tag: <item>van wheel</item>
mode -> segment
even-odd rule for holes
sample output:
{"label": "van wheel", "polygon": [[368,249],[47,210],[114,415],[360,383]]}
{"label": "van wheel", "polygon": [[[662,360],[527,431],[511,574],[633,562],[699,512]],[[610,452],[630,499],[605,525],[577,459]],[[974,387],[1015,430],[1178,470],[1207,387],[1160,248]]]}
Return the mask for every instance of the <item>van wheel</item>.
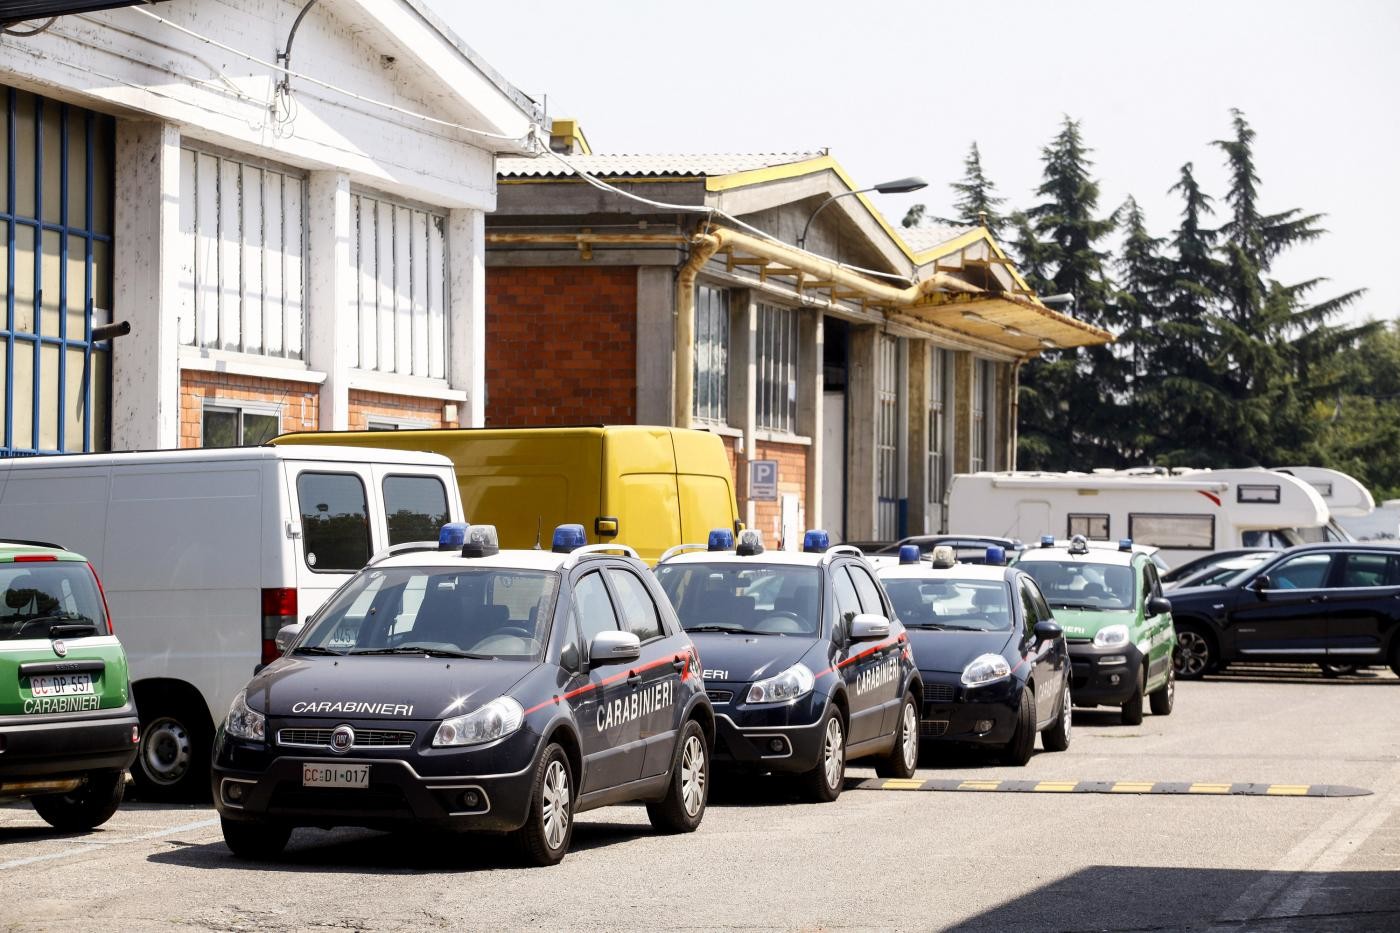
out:
{"label": "van wheel", "polygon": [[196,724],[183,714],[167,709],[157,709],[149,719],[142,718],[140,740],[136,762],[131,771],[141,799],[163,801],[188,800],[208,791],[208,770],[212,739],[201,726]]}
{"label": "van wheel", "polygon": [[68,832],[86,831],[103,824],[114,815],[123,797],[124,773],[120,771],[101,771],[88,774],[86,781],[74,791],[64,794],[35,796],[32,801],[37,814],[56,829]]}
{"label": "van wheel", "polygon": [[237,858],[248,860],[262,860],[275,858],[283,851],[290,837],[291,829],[287,826],[261,822],[239,821],[221,818],[221,826],[226,845]]}
{"label": "van wheel", "polygon": [[661,801],[647,804],[648,817],[654,828],[663,833],[686,833],[694,831],[702,820],[708,799],[710,751],[702,729],[696,721],[688,720],[683,729],[674,754],[667,794]]}
{"label": "van wheel", "polygon": [[1023,766],[1032,758],[1036,734],[1036,705],[1033,688],[1028,685],[1022,689],[1019,703],[1016,729],[1011,740],[1004,749],[1004,756],[1008,764],[1015,766]]}
{"label": "van wheel", "polygon": [[1123,725],[1140,725],[1143,719],[1144,684],[1145,684],[1143,667],[1137,670],[1137,679],[1134,694],[1121,706],[1121,721]]}
{"label": "van wheel", "polygon": [[1167,681],[1161,688],[1149,695],[1151,713],[1155,716],[1166,716],[1172,713],[1174,706],[1175,684],[1176,676],[1174,666],[1169,665],[1167,669]]}
{"label": "van wheel", "polygon": [[542,755],[534,777],[530,808],[526,823],[516,832],[523,856],[531,865],[542,866],[554,865],[561,861],[569,849],[573,828],[573,810],[575,801],[568,759],[560,745],[552,742]]}
{"label": "van wheel", "polygon": [[844,785],[846,753],[846,740],[843,721],[838,710],[831,708],[821,728],[822,746],[815,767],[799,776],[804,797],[813,802],[831,802],[839,797]]}
{"label": "van wheel", "polygon": [[919,727],[916,701],[912,693],[905,695],[899,718],[892,749],[887,755],[877,760],[875,765],[876,773],[881,777],[906,779],[912,777],[917,769],[919,754]]}

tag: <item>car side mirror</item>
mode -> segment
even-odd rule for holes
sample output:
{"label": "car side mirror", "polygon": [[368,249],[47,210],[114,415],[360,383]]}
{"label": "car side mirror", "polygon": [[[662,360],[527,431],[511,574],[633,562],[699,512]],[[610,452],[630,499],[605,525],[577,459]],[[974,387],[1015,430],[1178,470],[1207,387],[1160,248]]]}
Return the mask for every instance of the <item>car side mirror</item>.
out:
{"label": "car side mirror", "polygon": [[274,641],[275,648],[279,653],[284,652],[300,634],[305,623],[295,622],[282,627],[276,633]]}
{"label": "car side mirror", "polygon": [[850,625],[851,641],[873,640],[887,638],[890,632],[890,622],[885,617],[871,613],[860,613],[855,616]]}
{"label": "car side mirror", "polygon": [[1248,588],[1263,598],[1266,591],[1274,588],[1273,582],[1267,574],[1261,574],[1249,582]]}
{"label": "car side mirror", "polygon": [[1147,610],[1148,614],[1153,616],[1157,615],[1168,614],[1172,611],[1172,606],[1170,600],[1161,596],[1150,598],[1147,602]]}
{"label": "car side mirror", "polygon": [[641,651],[641,643],[639,637],[631,632],[610,631],[600,633],[594,637],[589,646],[589,657],[592,664],[605,664],[626,662],[639,659]]}
{"label": "car side mirror", "polygon": [[1037,642],[1042,642],[1056,639],[1063,635],[1063,631],[1062,627],[1052,619],[1048,619],[1037,622],[1033,629],[1033,633]]}

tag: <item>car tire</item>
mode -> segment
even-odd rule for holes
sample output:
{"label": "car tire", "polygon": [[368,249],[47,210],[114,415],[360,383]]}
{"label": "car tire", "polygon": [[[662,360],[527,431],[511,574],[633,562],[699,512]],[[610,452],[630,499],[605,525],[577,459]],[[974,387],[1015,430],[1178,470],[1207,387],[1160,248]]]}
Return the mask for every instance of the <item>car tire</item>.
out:
{"label": "car tire", "polygon": [[1121,706],[1121,721],[1123,725],[1140,725],[1143,721],[1143,714],[1145,679],[1144,668],[1140,667],[1137,672],[1136,686],[1133,695]]}
{"label": "car tire", "polygon": [[1065,676],[1059,714],[1053,724],[1041,732],[1042,745],[1048,751],[1062,752],[1068,749],[1070,745],[1072,728],[1072,702],[1070,690],[1069,677]]}
{"label": "car tire", "polygon": [[87,831],[108,821],[116,811],[122,800],[124,789],[124,773],[120,771],[90,772],[83,784],[69,793],[35,796],[31,802],[39,816],[56,829],[67,832]]}
{"label": "car tire", "polygon": [[1163,686],[1149,695],[1151,713],[1155,716],[1167,716],[1172,713],[1174,706],[1175,687],[1176,675],[1174,665],[1168,665],[1167,672],[1167,681]]}
{"label": "car tire", "polygon": [[258,821],[240,821],[221,818],[221,827],[226,845],[235,857],[246,860],[266,860],[275,858],[282,853],[290,837],[291,830],[288,826]]}
{"label": "car tire", "polygon": [[912,693],[907,693],[902,703],[894,738],[894,744],[889,753],[875,761],[875,771],[880,777],[906,779],[911,778],[917,769],[919,758],[919,726],[917,701]]}
{"label": "car tire", "polygon": [[1180,623],[1176,625],[1177,645],[1173,653],[1173,664],[1177,677],[1184,680],[1197,679],[1216,670],[1220,665],[1215,640],[1207,630],[1195,623]]}
{"label": "car tire", "polygon": [[710,780],[710,748],[701,726],[694,720],[688,720],[681,731],[674,754],[667,794],[661,801],[647,804],[647,814],[652,825],[659,833],[673,834],[693,832],[701,823],[707,804]]}
{"label": "car tire", "polygon": [[209,789],[209,760],[213,738],[204,727],[182,711],[166,708],[156,708],[149,717],[142,715],[137,758],[131,769],[137,793],[142,800],[169,802],[202,799]]}
{"label": "car tire", "polygon": [[570,846],[574,824],[573,811],[575,800],[573,780],[568,758],[559,744],[551,743],[546,749],[537,766],[532,784],[531,803],[526,823],[516,831],[522,854],[529,864],[539,866],[555,865],[563,859]]}
{"label": "car tire", "polygon": [[801,775],[799,779],[804,797],[810,801],[822,803],[835,801],[843,791],[846,759],[846,740],[845,725],[839,711],[833,707],[828,712],[821,725],[822,744],[818,759],[813,768]]}
{"label": "car tire", "polygon": [[1018,709],[1016,728],[1010,741],[1005,747],[1004,754],[1008,764],[1015,766],[1024,766],[1033,755],[1036,733],[1036,705],[1033,688],[1028,684],[1021,691]]}

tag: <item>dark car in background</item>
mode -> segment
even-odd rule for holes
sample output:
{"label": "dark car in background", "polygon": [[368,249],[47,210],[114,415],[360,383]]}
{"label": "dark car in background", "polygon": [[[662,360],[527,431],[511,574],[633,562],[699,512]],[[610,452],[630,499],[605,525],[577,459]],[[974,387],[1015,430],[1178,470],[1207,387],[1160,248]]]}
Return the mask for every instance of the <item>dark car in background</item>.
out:
{"label": "dark car in background", "polygon": [[1218,550],[1184,562],[1161,573],[1160,580],[1164,586],[1184,585],[1186,579],[1225,562],[1255,554],[1277,554],[1281,548],[1273,547],[1249,547]]}

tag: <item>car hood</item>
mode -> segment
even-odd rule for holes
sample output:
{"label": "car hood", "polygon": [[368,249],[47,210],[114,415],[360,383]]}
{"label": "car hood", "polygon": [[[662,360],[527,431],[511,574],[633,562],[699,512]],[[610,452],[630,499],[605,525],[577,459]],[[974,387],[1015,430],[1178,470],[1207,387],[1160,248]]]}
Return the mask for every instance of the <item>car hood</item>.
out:
{"label": "car hood", "polygon": [[983,654],[1002,654],[1013,637],[1014,632],[977,632],[941,631],[929,629],[907,628],[907,633],[913,652],[916,665],[922,671],[953,673],[961,673],[970,661]]}
{"label": "car hood", "polygon": [[320,717],[342,719],[436,719],[468,712],[508,692],[538,664],[526,661],[427,658],[420,656],[394,656],[343,658],[311,656],[286,656],[263,670],[247,686],[247,703],[251,708],[275,717]]}
{"label": "car hood", "polygon": [[813,673],[826,666],[825,660],[818,661],[807,658],[819,644],[819,639],[793,636],[701,632],[689,633],[699,653],[705,680],[709,682],[748,683],[780,673],[799,661],[807,659],[809,668],[819,664]]}
{"label": "car hood", "polygon": [[1062,628],[1066,639],[1091,639],[1102,629],[1110,625],[1126,625],[1131,628],[1136,622],[1137,616],[1135,612],[1130,610],[1079,610],[1061,607],[1053,609],[1054,619]]}

